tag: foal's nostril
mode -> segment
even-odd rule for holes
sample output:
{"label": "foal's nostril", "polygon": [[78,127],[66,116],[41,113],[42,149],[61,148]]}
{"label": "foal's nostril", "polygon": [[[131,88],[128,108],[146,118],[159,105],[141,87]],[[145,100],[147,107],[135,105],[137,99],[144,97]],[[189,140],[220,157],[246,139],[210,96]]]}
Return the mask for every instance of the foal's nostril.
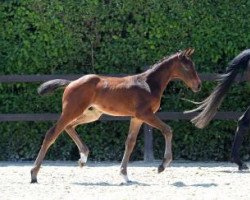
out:
{"label": "foal's nostril", "polygon": [[198,84],[198,88],[197,86],[199,92],[201,89],[201,84]]}

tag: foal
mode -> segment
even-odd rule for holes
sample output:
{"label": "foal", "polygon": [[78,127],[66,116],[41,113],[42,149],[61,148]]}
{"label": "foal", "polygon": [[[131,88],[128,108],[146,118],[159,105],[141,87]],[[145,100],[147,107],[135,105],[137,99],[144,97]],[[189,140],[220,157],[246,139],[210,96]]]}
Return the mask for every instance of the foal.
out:
{"label": "foal", "polygon": [[52,145],[64,129],[77,145],[80,153],[80,158],[79,162],[82,166],[86,163],[89,152],[88,148],[75,131],[75,127],[80,124],[92,122],[98,120],[102,114],[106,114],[116,116],[131,116],[129,132],[125,145],[125,150],[120,169],[120,173],[126,182],[130,182],[127,175],[127,165],[131,154],[136,142],[137,135],[142,124],[146,123],[160,130],[165,139],[165,151],[163,160],[158,168],[158,172],[162,172],[170,163],[172,159],[172,152],[171,148],[172,132],[171,128],[158,118],[155,113],[159,108],[162,95],[164,90],[171,79],[180,79],[184,81],[186,85],[196,92],[200,91],[201,82],[195,70],[194,65],[190,58],[195,50],[190,48],[170,56],[163,59],[141,74],[130,76],[126,76],[121,78],[101,76],[93,74],[84,76],[72,82],[67,80],[58,79],[46,82],[37,89],[40,94],[45,94],[51,92],[60,87],[65,87],[64,93],[62,99],[62,112],[56,124],[51,129],[47,131],[40,150],[31,172],[31,183],[37,182],[37,175],[42,162],[48,149]]}

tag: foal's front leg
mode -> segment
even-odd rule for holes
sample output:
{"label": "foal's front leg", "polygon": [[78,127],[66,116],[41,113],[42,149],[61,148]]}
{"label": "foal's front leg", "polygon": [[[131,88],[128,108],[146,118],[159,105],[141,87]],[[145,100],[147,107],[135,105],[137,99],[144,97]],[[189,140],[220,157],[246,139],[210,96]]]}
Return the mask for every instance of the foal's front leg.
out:
{"label": "foal's front leg", "polygon": [[162,172],[165,168],[169,166],[172,160],[172,131],[171,127],[166,124],[162,121],[153,113],[149,111],[142,114],[141,114],[139,119],[143,120],[146,123],[160,130],[164,137],[165,141],[165,151],[163,160],[161,164],[159,165],[158,169],[158,173]]}
{"label": "foal's front leg", "polygon": [[130,182],[129,178],[128,180],[127,169],[127,165],[131,154],[135,145],[136,141],[139,131],[140,128],[143,122],[140,120],[136,118],[132,118],[130,122],[130,126],[128,135],[126,141],[125,146],[125,150],[124,155],[122,160],[120,169],[120,173],[126,183]]}

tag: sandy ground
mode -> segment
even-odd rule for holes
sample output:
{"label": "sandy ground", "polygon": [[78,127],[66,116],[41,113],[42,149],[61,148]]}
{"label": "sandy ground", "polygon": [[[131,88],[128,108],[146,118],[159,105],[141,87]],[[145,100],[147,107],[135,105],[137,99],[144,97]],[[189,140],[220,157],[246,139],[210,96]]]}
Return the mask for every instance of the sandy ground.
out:
{"label": "sandy ground", "polygon": [[62,199],[73,200],[78,199],[84,200],[95,199],[106,200],[147,199],[182,199],[200,199],[238,199],[250,199],[250,171],[238,172],[237,168],[234,164],[222,162],[217,163],[191,162],[173,162],[170,168],[167,168],[162,174],[157,174],[157,170],[158,162],[149,163],[139,162],[130,163],[128,170],[130,178],[134,181],[132,184],[125,185],[121,185],[122,180],[119,174],[119,163],[94,163],[89,162],[87,166],[82,168],[78,167],[76,162],[45,162],[38,176],[38,184],[30,184],[30,170],[33,164],[29,162],[14,163],[10,162],[0,162],[0,200],[15,199],[28,199],[39,200]]}

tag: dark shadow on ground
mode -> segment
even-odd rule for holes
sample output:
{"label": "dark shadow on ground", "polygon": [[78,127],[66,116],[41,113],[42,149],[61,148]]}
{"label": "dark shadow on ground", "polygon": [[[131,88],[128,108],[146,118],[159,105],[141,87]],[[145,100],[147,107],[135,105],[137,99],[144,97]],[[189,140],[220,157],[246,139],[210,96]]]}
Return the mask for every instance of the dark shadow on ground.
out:
{"label": "dark shadow on ground", "polygon": [[212,171],[216,173],[217,172],[221,173],[225,173],[234,174],[234,173],[239,174],[249,174],[250,172],[249,170],[221,170],[217,171]]}
{"label": "dark shadow on ground", "polygon": [[118,183],[114,184],[116,183],[102,182],[79,182],[81,183],[75,182],[71,184],[75,185],[88,186],[103,186],[101,187],[106,186],[129,186],[133,185],[142,186],[152,186],[149,184],[143,183],[135,181],[132,181],[128,183]]}
{"label": "dark shadow on ground", "polygon": [[215,187],[219,185],[215,183],[202,183],[192,184],[188,185],[180,181],[179,181],[177,182],[176,182],[170,185],[172,185],[176,187],[202,187],[206,188],[211,187]]}

